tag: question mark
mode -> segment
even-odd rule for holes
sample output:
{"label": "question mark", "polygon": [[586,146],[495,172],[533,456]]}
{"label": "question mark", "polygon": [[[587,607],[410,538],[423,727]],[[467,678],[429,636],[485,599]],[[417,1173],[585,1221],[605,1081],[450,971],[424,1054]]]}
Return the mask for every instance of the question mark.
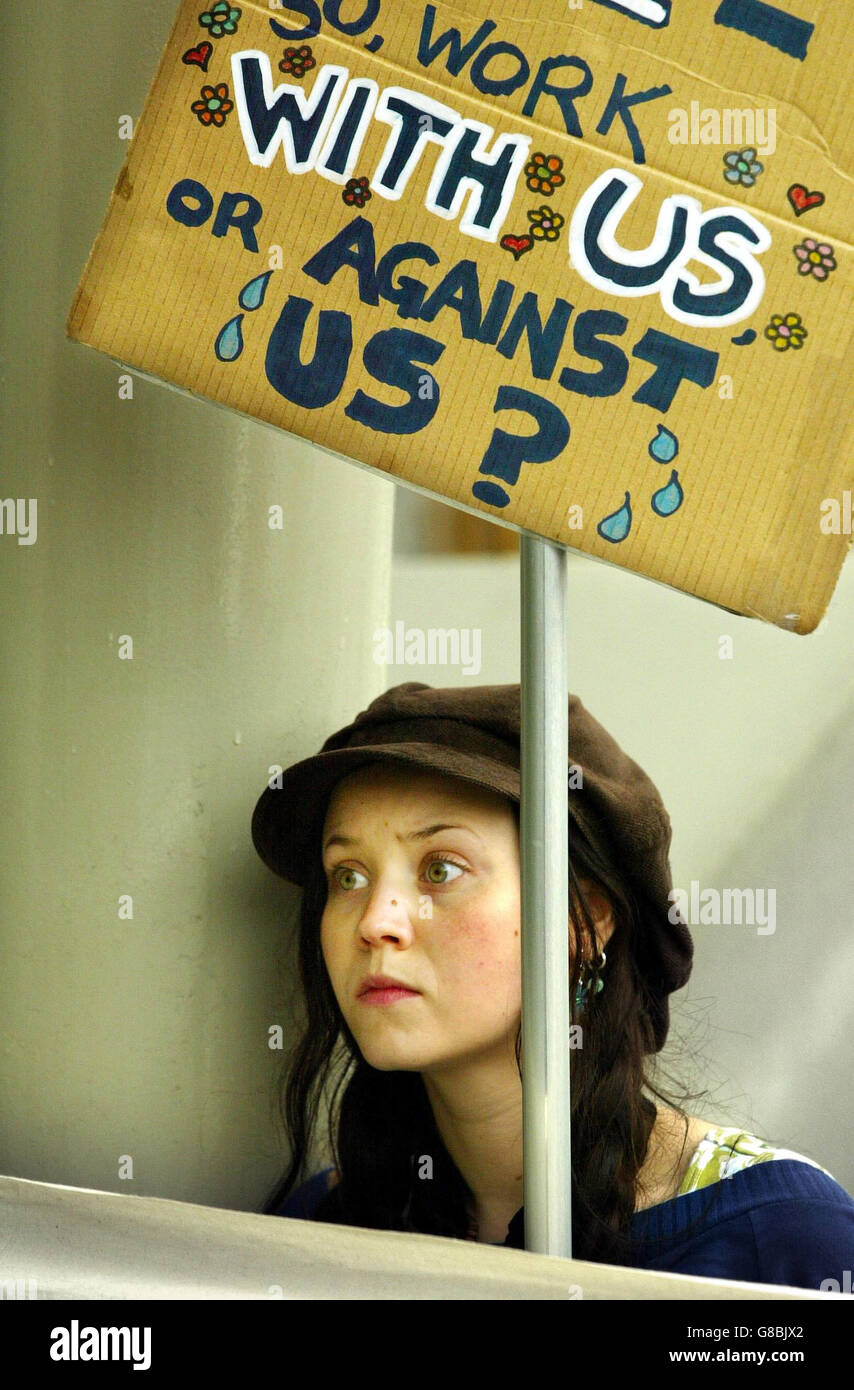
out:
{"label": "question mark", "polygon": [[[570,424],[561,410],[546,399],[520,387],[500,386],[493,413],[506,410],[522,411],[532,416],[538,425],[537,433],[526,436],[515,435],[496,428],[478,471],[499,478],[511,486],[517,482],[522,462],[542,463],[554,459],[566,446],[570,437]],[[504,508],[510,501],[510,494],[496,482],[478,481],[472,487],[473,496],[490,505]]]}

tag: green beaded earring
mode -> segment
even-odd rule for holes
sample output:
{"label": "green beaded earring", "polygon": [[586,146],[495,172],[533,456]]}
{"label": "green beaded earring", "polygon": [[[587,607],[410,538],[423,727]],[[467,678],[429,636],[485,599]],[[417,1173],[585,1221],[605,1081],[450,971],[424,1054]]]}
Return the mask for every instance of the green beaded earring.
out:
{"label": "green beaded earring", "polygon": [[[576,989],[575,1002],[575,1008],[579,1011],[583,1010],[586,1005],[588,993],[598,994],[604,987],[604,979],[598,978],[593,989],[585,982],[579,981]],[[604,950],[602,950],[600,960],[594,969],[599,970],[604,968],[607,958]],[[591,971],[587,978],[590,978]]]}

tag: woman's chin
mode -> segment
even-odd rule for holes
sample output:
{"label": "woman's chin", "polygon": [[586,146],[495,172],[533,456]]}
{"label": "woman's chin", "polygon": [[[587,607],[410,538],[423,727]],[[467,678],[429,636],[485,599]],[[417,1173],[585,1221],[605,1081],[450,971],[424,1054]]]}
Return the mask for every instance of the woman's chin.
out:
{"label": "woman's chin", "polygon": [[399,1071],[404,1070],[419,1071],[427,1062],[427,1058],[417,1050],[397,1048],[380,1048],[360,1045],[360,1050],[365,1061],[373,1068],[380,1071]]}
{"label": "woman's chin", "polygon": [[382,1037],[378,1035],[379,1030],[370,1030],[362,1028],[359,1032],[353,1031],[362,1056],[367,1063],[376,1070],[385,1071],[409,1070],[418,1071],[435,1060],[435,1053],[421,1041],[413,1037],[408,1038],[388,1036]]}

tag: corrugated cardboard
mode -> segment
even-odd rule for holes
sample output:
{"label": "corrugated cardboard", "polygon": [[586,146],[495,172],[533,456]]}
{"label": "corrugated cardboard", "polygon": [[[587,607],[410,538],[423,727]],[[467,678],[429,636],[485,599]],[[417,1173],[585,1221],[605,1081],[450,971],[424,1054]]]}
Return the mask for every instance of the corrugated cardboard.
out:
{"label": "corrugated cardboard", "polygon": [[404,0],[328,0],[287,8],[182,3],[69,316],[68,335],[146,374],[264,421],[455,504],[797,633],[811,633],[825,611],[852,539],[854,486],[850,419],[851,183],[845,83],[854,12],[833,0],[787,0],[777,8],[751,0],[534,0],[433,4]]}

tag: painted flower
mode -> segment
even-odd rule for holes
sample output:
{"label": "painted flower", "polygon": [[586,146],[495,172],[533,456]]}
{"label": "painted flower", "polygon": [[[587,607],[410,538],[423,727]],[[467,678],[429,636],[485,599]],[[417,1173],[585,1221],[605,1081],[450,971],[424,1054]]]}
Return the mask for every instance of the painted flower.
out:
{"label": "painted flower", "polygon": [[560,230],[564,223],[564,218],[547,206],[543,206],[538,209],[528,211],[527,215],[531,228],[531,232],[534,238],[554,241],[558,239]]}
{"label": "painted flower", "polygon": [[210,10],[199,15],[199,23],[208,30],[212,38],[219,38],[224,35],[236,33],[239,19],[242,13],[240,9],[229,4],[227,0],[217,0]]}
{"label": "painted flower", "polygon": [[802,347],[804,338],[808,335],[799,315],[792,313],[783,316],[773,314],[770,324],[765,327],[765,336],[770,339],[776,351],[785,351],[791,348],[798,349]]}
{"label": "painted flower", "polygon": [[200,99],[193,103],[191,108],[197,115],[201,123],[207,126],[211,124],[222,127],[228,114],[233,108],[233,102],[228,99],[228,85],[222,82],[215,88],[211,86],[202,86]]}
{"label": "painted flower", "polygon": [[292,46],[284,50],[284,55],[278,66],[281,71],[292,75],[297,78],[303,77],[305,72],[317,66],[310,46],[304,45],[298,48]]}
{"label": "painted flower", "polygon": [[530,190],[548,196],[552,194],[554,190],[566,181],[562,173],[563,161],[559,156],[548,156],[538,152],[533,155],[531,160],[525,167],[527,186]]}
{"label": "painted flower", "polygon": [[739,183],[746,187],[752,186],[756,182],[756,178],[763,170],[763,165],[755,159],[756,153],[755,148],[750,147],[737,151],[728,152],[724,157],[724,163],[727,167],[724,173],[724,178],[731,183]]}
{"label": "painted flower", "polygon": [[343,201],[350,206],[364,207],[365,203],[373,197],[368,184],[368,178],[364,176],[348,180],[342,193]]}
{"label": "painted flower", "polygon": [[813,238],[805,238],[801,244],[792,249],[799,262],[798,269],[799,274],[804,275],[810,274],[819,280],[825,280],[831,272],[838,267],[833,255],[833,247],[825,243],[817,243]]}

